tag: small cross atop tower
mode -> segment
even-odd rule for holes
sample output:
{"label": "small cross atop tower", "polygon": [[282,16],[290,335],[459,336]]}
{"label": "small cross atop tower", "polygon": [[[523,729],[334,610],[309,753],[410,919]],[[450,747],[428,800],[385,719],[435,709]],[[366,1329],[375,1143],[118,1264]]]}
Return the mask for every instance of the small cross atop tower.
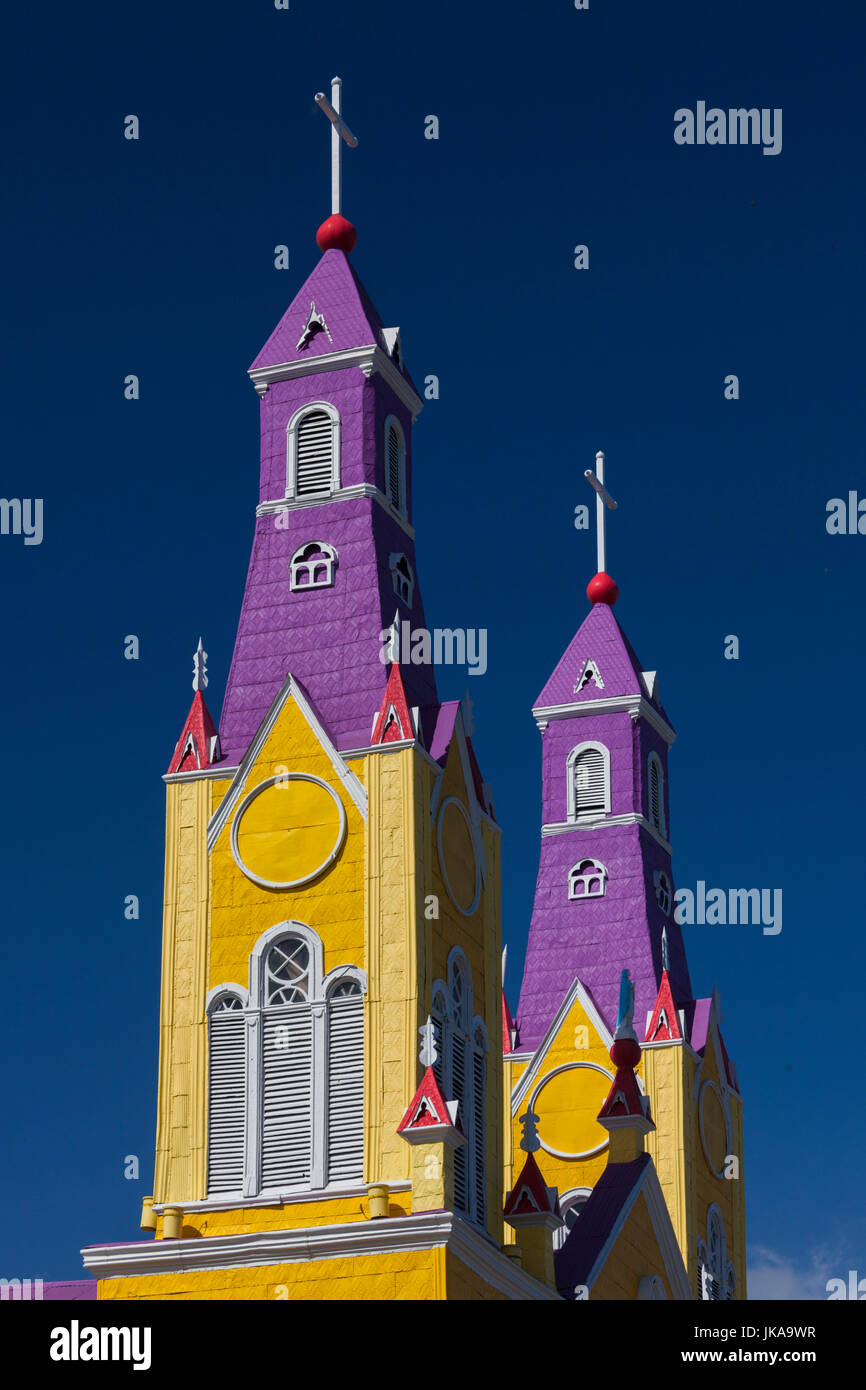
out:
{"label": "small cross atop tower", "polygon": [[338,249],[348,252],[352,250],[356,239],[356,229],[342,215],[341,207],[342,179],[341,157],[343,140],[350,148],[357,148],[358,140],[341,117],[341,78],[333,77],[331,85],[331,98],[330,103],[323,92],[315,94],[314,100],[331,123],[331,215],[317,232],[317,240],[321,250]]}
{"label": "small cross atop tower", "polygon": [[612,510],[617,509],[617,503],[607,491],[604,485],[604,464],[605,456],[602,451],[598,451],[596,457],[596,471],[586,470],[584,475],[597,494],[596,503],[597,543],[598,571],[588,587],[587,593],[592,603],[603,602],[612,605],[618,596],[618,587],[606,572],[605,508]]}

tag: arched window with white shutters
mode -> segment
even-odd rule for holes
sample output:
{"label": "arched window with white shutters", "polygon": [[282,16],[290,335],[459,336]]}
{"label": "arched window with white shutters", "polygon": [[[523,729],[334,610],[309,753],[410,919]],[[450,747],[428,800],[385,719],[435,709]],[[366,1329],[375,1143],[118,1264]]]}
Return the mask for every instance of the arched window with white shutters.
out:
{"label": "arched window with white shutters", "polygon": [[573,749],[567,761],[567,795],[568,817],[571,820],[601,816],[610,812],[610,752],[602,743],[586,742]]}
{"label": "arched window with white shutters", "polygon": [[385,421],[384,456],[385,491],[389,500],[401,515],[406,514],[406,450],[405,439],[402,428],[396,417],[389,415]]}
{"label": "arched window with white shutters", "polygon": [[486,1119],[488,1035],[482,1019],[472,1016],[473,989],[471,971],[462,950],[455,946],[449,955],[447,988],[441,980],[434,983],[432,1016],[439,1055],[432,1069],[446,1099],[458,1101],[458,1123],[467,1141],[454,1149],[454,1209],[457,1214],[481,1226],[486,1223]]}
{"label": "arched window with white shutters", "polygon": [[340,449],[340,420],[338,412],[328,403],[320,402],[303,407],[290,420],[287,429],[287,496],[298,500],[328,495],[340,487],[339,453]]}
{"label": "arched window with white shutters", "polygon": [[664,775],[661,761],[657,753],[653,752],[649,755],[647,780],[648,790],[648,809],[650,822],[662,835],[666,834],[664,799]]}
{"label": "arched window with white shutters", "polygon": [[208,1192],[215,1194],[242,1191],[245,1155],[246,1079],[246,1024],[243,1000],[238,993],[223,991],[213,1000],[208,1011],[208,1041],[210,1088],[207,1162],[208,1166]]}
{"label": "arched window with white shutters", "polygon": [[363,1179],[364,995],[367,977],[359,967],[342,965],[323,978],[323,946],[320,938],[306,924],[290,921],[267,931],[252,952],[249,995],[238,986],[222,986],[208,998],[209,1076],[208,1193],[252,1196],[358,1185]]}
{"label": "arched window with white shutters", "polygon": [[329,1183],[361,1183],[363,1176],[363,1106],[364,1070],[363,994],[359,980],[353,976],[343,975],[332,983],[327,992],[328,1063],[327,1072],[327,1179]]}

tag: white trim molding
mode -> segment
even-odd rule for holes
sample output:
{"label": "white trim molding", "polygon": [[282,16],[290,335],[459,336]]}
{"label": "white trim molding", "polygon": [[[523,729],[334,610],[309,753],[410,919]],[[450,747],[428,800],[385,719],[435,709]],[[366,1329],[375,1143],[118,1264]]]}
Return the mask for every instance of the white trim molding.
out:
{"label": "white trim molding", "polygon": [[262,502],[257,505],[255,514],[257,518],[286,511],[293,511],[326,505],[339,501],[361,498],[373,498],[391,518],[397,523],[411,540],[415,538],[415,528],[397,510],[379,489],[372,484],[365,483],[338,488],[328,494],[318,494],[300,498],[286,497]]}
{"label": "white trim molding", "polygon": [[543,731],[552,720],[578,718],[622,711],[629,713],[634,720],[644,718],[660,735],[670,747],[677,737],[674,730],[652,705],[642,695],[632,694],[618,697],[608,697],[552,706],[534,707],[532,712],[538,726]]}
{"label": "white trim molding", "polygon": [[[284,890],[303,886],[317,879],[334,863],[344,843],[347,829],[347,818],[343,804],[333,787],[322,779],[310,774],[295,772],[289,772],[265,779],[243,798],[233,818],[230,833],[230,847],[233,859],[237,866],[246,877],[260,886]],[[245,864],[241,855],[238,840],[240,825],[245,812],[258,796],[271,787],[277,785],[284,786],[289,785],[293,782],[303,781],[321,787],[333,801],[338,811],[338,827],[333,846],[326,858],[313,870],[297,879],[281,882],[267,880],[257,874]]]}
{"label": "white trim molding", "polygon": [[248,373],[259,396],[264,396],[271,384],[347,367],[358,367],[368,379],[375,373],[379,374],[401,402],[412,413],[413,423],[423,408],[423,402],[387,354],[375,343],[351,349],[328,353],[297,361],[250,369]]}
{"label": "white trim molding", "polygon": [[373,1256],[401,1251],[430,1250],[446,1246],[452,1254],[494,1288],[514,1301],[561,1301],[560,1295],[528,1274],[489,1240],[452,1212],[445,1211],[286,1230],[96,1246],[81,1250],[85,1268],[99,1279],[211,1271]]}
{"label": "white trim molding", "polygon": [[595,831],[596,829],[628,825],[638,825],[647,831],[668,854],[672,855],[672,845],[659,832],[642,813],[633,812],[616,815],[599,815],[594,817],[586,816],[576,820],[543,824],[541,830],[542,837],[577,831]]}

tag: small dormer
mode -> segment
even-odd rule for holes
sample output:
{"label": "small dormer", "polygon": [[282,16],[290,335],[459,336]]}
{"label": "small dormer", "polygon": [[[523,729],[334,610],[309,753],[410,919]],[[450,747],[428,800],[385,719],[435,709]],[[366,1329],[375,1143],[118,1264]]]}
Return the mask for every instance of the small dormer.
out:
{"label": "small dormer", "polygon": [[382,333],[386,349],[396,367],[402,371],[403,367],[403,358],[399,327],[382,328]]}

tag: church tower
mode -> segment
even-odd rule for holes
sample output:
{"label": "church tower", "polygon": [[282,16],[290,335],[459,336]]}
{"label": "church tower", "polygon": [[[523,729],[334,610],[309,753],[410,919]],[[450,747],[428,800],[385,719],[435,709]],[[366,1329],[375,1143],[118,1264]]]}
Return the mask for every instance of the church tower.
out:
{"label": "church tower", "polygon": [[503,1103],[499,831],[458,702],[439,703],[431,664],[398,664],[392,624],[426,627],[415,563],[412,504],[413,426],[422,405],[407,368],[398,329],[384,326],[349,259],[357,234],[339,210],[339,152],[354,140],[341,117],[337,81],[330,100],[316,97],[332,125],[333,213],[318,231],[321,258],[249,370],[261,403],[261,473],[252,554],[222,714],[217,727],[206,705],[206,655],[200,642],[194,664],[194,699],[166,775],[166,852],[155,1177],[141,1220],[152,1240],[87,1248],[83,1255],[104,1299],[557,1299],[549,1261],[540,1280],[502,1247]]}
{"label": "church tower", "polygon": [[604,455],[586,475],[597,494],[598,572],[586,589],[591,608],[534,704],[533,713],[542,736],[542,818],[540,860],[519,1004],[506,1046],[506,1071],[511,1074],[511,1156],[506,1169],[506,1191],[513,1178],[521,1109],[536,1112],[547,1177],[558,1186],[567,1231],[574,1231],[568,1263],[571,1268],[582,1216],[609,1162],[610,1146],[598,1109],[612,1078],[609,1061],[623,968],[631,974],[635,1019],[645,1031],[638,1081],[655,1117],[647,1139],[694,1297],[745,1297],[745,1259],[741,1096],[719,1029],[719,999],[694,999],[675,904],[668,758],[676,735],[660,699],[658,673],[643,668],[613,613],[619,590],[605,570],[605,511],[617,507],[604,486]]}

